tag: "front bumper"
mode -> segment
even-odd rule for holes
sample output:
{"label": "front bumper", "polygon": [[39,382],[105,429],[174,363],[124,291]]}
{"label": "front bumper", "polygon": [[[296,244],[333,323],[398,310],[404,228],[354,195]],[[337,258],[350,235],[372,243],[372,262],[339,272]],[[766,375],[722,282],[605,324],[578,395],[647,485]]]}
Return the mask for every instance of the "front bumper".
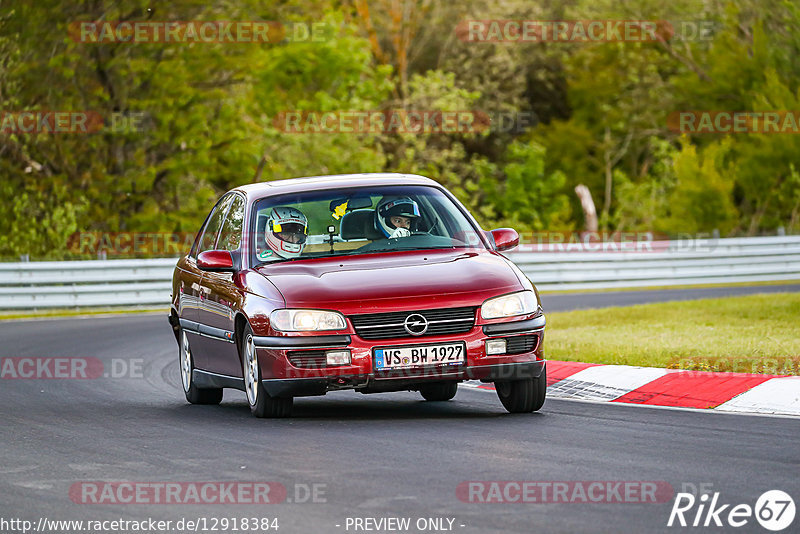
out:
{"label": "front bumper", "polygon": [[499,380],[516,380],[530,378],[538,378],[545,369],[546,362],[542,360],[529,362],[491,365],[487,366],[467,367],[452,373],[442,373],[409,377],[377,378],[373,375],[339,375],[335,376],[279,379],[266,379],[261,381],[269,395],[275,397],[316,396],[325,395],[328,391],[342,389],[355,389],[363,393],[372,393],[398,391],[413,389],[423,383],[445,381],[477,379],[488,382]]}
{"label": "front bumper", "polygon": [[[278,397],[323,395],[330,390],[353,389],[366,393],[408,390],[430,382],[477,380],[489,382],[500,380],[514,380],[539,377],[545,368],[543,345],[545,321],[544,314],[522,320],[473,326],[470,332],[464,334],[418,338],[385,339],[368,341],[351,334],[254,337],[265,389],[272,396]],[[466,360],[463,365],[448,367],[427,367],[375,372],[373,368],[373,351],[374,347],[424,345],[463,342],[466,347]],[[348,349],[351,354],[351,365],[312,368],[296,368],[289,360],[290,351],[326,350],[327,349]],[[516,354],[486,355],[485,341],[502,336],[507,339],[534,334],[538,337],[535,346],[531,351]]]}

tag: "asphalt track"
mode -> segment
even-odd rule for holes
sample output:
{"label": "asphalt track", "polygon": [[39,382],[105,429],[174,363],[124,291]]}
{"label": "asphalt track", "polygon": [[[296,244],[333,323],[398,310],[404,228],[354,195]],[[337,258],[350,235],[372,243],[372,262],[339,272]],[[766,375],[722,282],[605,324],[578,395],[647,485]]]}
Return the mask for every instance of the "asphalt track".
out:
{"label": "asphalt track", "polygon": [[[347,392],[296,400],[293,419],[258,420],[250,416],[243,392],[227,391],[220,407],[186,405],[180,388],[176,345],[163,314],[78,319],[0,322],[0,357],[99,357],[108,371],[112,360],[142,363],[142,372],[127,377],[80,380],[0,380],[0,519],[117,519],[278,518],[281,533],[366,532],[345,528],[347,518],[394,517],[454,519],[453,531],[467,533],[522,532],[648,532],[699,530],[666,527],[673,500],[655,504],[520,503],[484,504],[460,501],[455,490],[463,481],[666,481],[676,492],[686,485],[705,485],[720,493],[720,503],[751,504],[766,490],[783,489],[800,505],[800,419],[710,413],[549,399],[540,414],[507,415],[493,392],[462,388],[451,403],[424,403],[416,393],[369,395]],[[72,484],[97,480],[125,482],[273,481],[287,487],[290,504],[250,505],[75,504],[68,495]],[[313,503],[296,503],[295,492],[315,484],[325,492]],[[736,532],[766,532],[752,519]],[[785,532],[796,531],[799,519]]]}

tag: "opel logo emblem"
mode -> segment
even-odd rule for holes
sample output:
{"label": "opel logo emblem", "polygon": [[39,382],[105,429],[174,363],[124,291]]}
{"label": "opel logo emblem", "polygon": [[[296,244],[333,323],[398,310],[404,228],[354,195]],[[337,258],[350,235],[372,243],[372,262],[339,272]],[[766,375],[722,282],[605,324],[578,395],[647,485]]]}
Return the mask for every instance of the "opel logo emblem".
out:
{"label": "opel logo emblem", "polygon": [[428,321],[422,314],[414,314],[408,315],[404,322],[404,328],[410,335],[417,336],[423,335],[427,331],[428,325]]}

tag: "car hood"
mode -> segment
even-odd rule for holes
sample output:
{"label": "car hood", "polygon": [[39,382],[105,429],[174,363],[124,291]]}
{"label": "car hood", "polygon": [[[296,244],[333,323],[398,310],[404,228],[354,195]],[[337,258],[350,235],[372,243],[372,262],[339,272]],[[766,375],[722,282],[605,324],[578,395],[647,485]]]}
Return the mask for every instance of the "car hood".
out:
{"label": "car hood", "polygon": [[275,285],[283,295],[288,307],[302,307],[338,310],[346,314],[479,305],[488,297],[524,289],[509,261],[498,254],[474,251],[432,251],[428,250],[286,262],[258,267],[257,271]]}

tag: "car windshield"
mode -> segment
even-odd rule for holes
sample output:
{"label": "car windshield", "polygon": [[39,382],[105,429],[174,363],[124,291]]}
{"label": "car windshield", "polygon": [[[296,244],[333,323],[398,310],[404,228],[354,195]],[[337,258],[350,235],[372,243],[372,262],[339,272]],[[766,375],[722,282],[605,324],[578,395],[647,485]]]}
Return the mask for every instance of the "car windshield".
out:
{"label": "car windshield", "polygon": [[252,223],[256,233],[250,250],[255,264],[300,259],[413,250],[485,248],[476,228],[454,202],[438,188],[423,186],[380,186],[304,192],[266,197],[256,202]]}

